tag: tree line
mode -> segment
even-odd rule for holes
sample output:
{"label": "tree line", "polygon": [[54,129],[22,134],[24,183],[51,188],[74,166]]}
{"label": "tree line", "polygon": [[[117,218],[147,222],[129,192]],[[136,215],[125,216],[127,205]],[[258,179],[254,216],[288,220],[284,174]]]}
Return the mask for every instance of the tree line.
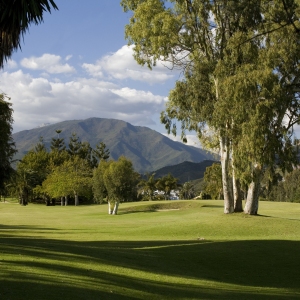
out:
{"label": "tree line", "polygon": [[[0,182],[3,183],[0,194],[18,197],[21,205],[26,205],[30,202],[45,202],[48,206],[55,205],[58,200],[62,205],[69,205],[71,200],[76,206],[79,205],[79,199],[84,202],[90,202],[103,203],[105,200],[109,205],[108,214],[117,214],[119,203],[125,201],[152,200],[154,190],[148,191],[154,182],[156,189],[160,189],[164,194],[164,199],[169,199],[171,190],[179,187],[178,180],[169,174],[161,178],[153,180],[153,176],[149,176],[147,180],[143,179],[134,169],[131,161],[122,155],[117,161],[110,160],[110,151],[103,142],[98,143],[93,149],[88,142],[82,142],[75,132],[70,137],[67,146],[63,138],[60,138],[61,130],[56,130],[56,136],[51,139],[50,150],[46,148],[42,136],[34,148],[27,152],[22,159],[17,162],[16,170],[13,170],[9,164],[10,176],[2,177]],[[11,152],[15,154],[15,150]],[[7,161],[11,160],[11,156]],[[146,197],[150,195],[150,199]]]}

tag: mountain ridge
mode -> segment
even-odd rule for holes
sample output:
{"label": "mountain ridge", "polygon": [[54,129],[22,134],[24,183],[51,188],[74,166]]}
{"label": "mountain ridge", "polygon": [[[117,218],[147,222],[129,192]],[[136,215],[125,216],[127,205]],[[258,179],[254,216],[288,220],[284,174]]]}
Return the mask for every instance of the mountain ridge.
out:
{"label": "mountain ridge", "polygon": [[19,152],[17,156],[19,159],[37,144],[42,136],[46,147],[49,148],[53,137],[57,137],[56,130],[62,130],[59,137],[64,139],[67,146],[71,135],[74,131],[82,142],[86,141],[90,143],[93,148],[100,142],[104,142],[111,153],[111,158],[116,160],[119,156],[123,155],[129,158],[133,163],[134,168],[141,173],[152,172],[166,166],[176,165],[185,161],[198,162],[205,160],[217,160],[214,155],[205,150],[174,141],[150,128],[142,126],[135,126],[127,122],[115,119],[93,118],[82,120],[70,120],[18,132],[12,135]]}

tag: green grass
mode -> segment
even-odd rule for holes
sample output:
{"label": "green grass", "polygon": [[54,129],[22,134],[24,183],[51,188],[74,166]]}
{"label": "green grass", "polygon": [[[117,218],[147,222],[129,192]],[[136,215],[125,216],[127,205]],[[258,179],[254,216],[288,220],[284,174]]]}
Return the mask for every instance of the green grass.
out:
{"label": "green grass", "polygon": [[0,203],[0,299],[9,300],[44,299],[192,299],[300,299],[300,204],[261,202],[259,216],[250,216],[242,214],[224,215],[222,201],[203,200],[199,201],[173,201],[129,203],[121,204],[118,216],[107,215],[107,205],[52,207],[30,204],[24,207],[14,203]]}

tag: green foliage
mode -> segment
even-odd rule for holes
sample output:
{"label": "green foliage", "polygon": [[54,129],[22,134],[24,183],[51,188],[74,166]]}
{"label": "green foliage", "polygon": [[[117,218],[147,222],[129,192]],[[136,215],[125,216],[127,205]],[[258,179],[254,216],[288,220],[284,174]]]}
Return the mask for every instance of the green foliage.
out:
{"label": "green foliage", "polygon": [[299,89],[300,76],[299,63],[300,56],[299,47],[299,1],[277,1],[273,8],[270,1],[171,1],[149,0],[141,1],[125,0],[120,3],[125,11],[132,10],[130,22],[124,30],[130,45],[134,45],[134,57],[138,63],[152,68],[159,59],[169,63],[173,67],[180,68],[183,72],[183,78],[176,82],[175,88],[170,92],[165,112],[161,113],[161,119],[169,133],[177,134],[177,121],[181,124],[181,139],[186,142],[186,131],[196,131],[200,139],[203,138],[205,145],[216,148],[215,140],[219,139],[222,158],[223,190],[226,212],[233,212],[233,201],[229,178],[229,152],[234,160],[234,171],[235,179],[241,179],[249,184],[250,189],[256,189],[248,193],[250,198],[247,202],[247,213],[257,212],[258,194],[261,179],[266,166],[272,167],[277,162],[283,170],[291,170],[296,161],[291,138],[294,124],[299,123],[300,114]]}
{"label": "green foliage", "polygon": [[295,169],[291,172],[286,174],[283,178],[283,180],[278,182],[272,189],[270,193],[268,198],[273,201],[286,202],[300,202],[300,169],[296,168],[298,169]]}
{"label": "green foliage", "polygon": [[59,134],[63,131],[61,130],[56,130],[57,136],[57,138],[52,138],[51,142],[51,146],[50,147],[53,152],[55,150],[59,152],[64,150],[66,149],[64,140],[63,138],[59,138]]}
{"label": "green foliage", "polygon": [[97,144],[95,149],[93,149],[93,154],[94,156],[98,161],[105,160],[109,159],[110,155],[110,153],[109,149],[106,149],[106,144],[103,142],[99,142],[101,143]]}
{"label": "green foliage", "polygon": [[194,186],[191,182],[188,181],[183,184],[181,189],[180,190],[180,198],[183,199],[191,199],[195,197],[195,193]]}
{"label": "green foliage", "polygon": [[143,200],[152,200],[154,195],[154,191],[156,190],[157,179],[155,179],[155,173],[149,174],[151,173],[147,173],[146,175],[146,179],[142,179],[138,184],[139,190],[139,195],[140,193],[143,197]]}
{"label": "green foliage", "polygon": [[205,187],[204,192],[208,194],[213,198],[211,199],[222,199],[222,194],[223,190],[222,185],[222,173],[221,166],[219,163],[215,163],[211,166],[206,168],[206,170],[204,176]]}
{"label": "green foliage", "polygon": [[52,198],[59,198],[63,196],[69,196],[71,195],[76,197],[79,195],[88,196],[90,195],[89,190],[91,189],[92,181],[91,179],[92,175],[92,171],[87,161],[77,156],[70,159],[65,161],[62,165],[55,167],[42,184],[42,188],[44,192]]}
{"label": "green foliage", "polygon": [[178,179],[173,176],[173,175],[169,173],[169,174],[165,176],[158,179],[156,184],[156,188],[159,190],[164,192],[165,200],[169,199],[171,191],[177,189],[178,186],[179,188]]}
{"label": "green foliage", "polygon": [[107,191],[107,194],[109,201],[114,202],[131,201],[136,199],[136,186],[138,182],[139,174],[134,171],[131,161],[122,156],[116,161],[108,162],[108,166],[103,175],[104,184]]}
{"label": "green foliage", "polygon": [[104,175],[109,166],[112,161],[101,160],[97,168],[94,169],[93,174],[92,182],[92,186],[94,197],[95,202],[99,203],[101,204],[108,195],[104,180]]}
{"label": "green foliage", "polygon": [[84,142],[80,141],[80,140],[76,133],[72,133],[69,143],[67,152],[68,151],[69,155],[74,156],[76,155],[83,159],[87,160],[92,168],[94,168],[98,165],[99,161],[108,159],[110,153],[108,149],[106,149],[106,145],[102,142],[98,144],[97,144],[95,149],[92,149],[89,142]]}
{"label": "green foliage", "polygon": [[15,144],[12,138],[12,135],[13,111],[11,107],[11,103],[6,100],[10,100],[5,94],[1,93],[0,96],[0,193],[4,189],[5,183],[9,180],[11,175],[13,171],[11,164],[14,154],[17,152],[15,148]]}

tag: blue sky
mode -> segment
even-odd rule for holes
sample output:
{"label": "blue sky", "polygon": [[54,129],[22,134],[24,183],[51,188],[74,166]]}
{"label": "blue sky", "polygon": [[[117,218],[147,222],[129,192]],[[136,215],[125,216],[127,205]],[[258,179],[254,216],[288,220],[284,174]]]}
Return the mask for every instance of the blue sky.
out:
{"label": "blue sky", "polygon": [[[85,119],[90,117],[111,118],[123,120],[135,125],[148,127],[166,135],[164,127],[159,120],[160,112],[164,109],[169,91],[180,77],[178,72],[172,71],[160,64],[151,71],[144,67],[137,65],[132,56],[132,51],[124,37],[124,27],[129,22],[130,14],[122,11],[119,0],[55,0],[59,10],[46,13],[42,24],[31,26],[22,43],[22,50],[16,51],[0,73],[0,90],[8,95],[13,103],[14,115],[14,132],[30,129],[46,123],[55,123],[66,120]],[[195,146],[195,138],[191,137],[190,144]]]}

